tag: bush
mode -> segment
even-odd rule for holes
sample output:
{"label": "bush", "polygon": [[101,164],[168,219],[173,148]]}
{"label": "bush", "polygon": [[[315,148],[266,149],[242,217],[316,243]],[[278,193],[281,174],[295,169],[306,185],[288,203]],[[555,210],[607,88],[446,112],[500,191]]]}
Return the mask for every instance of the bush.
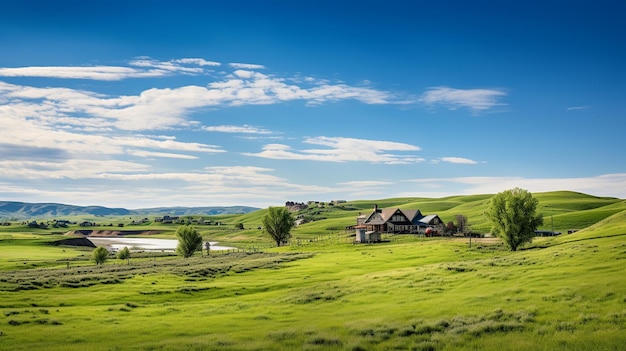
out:
{"label": "bush", "polygon": [[117,258],[123,260],[130,260],[130,250],[127,248],[129,247],[125,247],[117,253]]}
{"label": "bush", "polygon": [[108,257],[109,252],[106,248],[102,247],[98,247],[93,251],[92,255],[92,259],[97,265],[101,265],[105,262]]}
{"label": "bush", "polygon": [[202,249],[202,237],[194,227],[190,225],[184,225],[186,226],[179,227],[176,232],[179,242],[177,249],[177,253],[185,258],[191,257],[194,253],[194,252]]}

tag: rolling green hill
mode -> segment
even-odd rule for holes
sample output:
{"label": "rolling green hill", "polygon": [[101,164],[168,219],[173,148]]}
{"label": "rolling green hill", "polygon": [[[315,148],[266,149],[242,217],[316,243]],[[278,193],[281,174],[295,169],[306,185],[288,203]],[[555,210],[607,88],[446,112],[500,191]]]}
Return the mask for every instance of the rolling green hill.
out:
{"label": "rolling green hill", "polygon": [[[304,245],[269,249],[265,252],[182,259],[174,257],[134,257],[130,263],[113,259],[103,267],[96,267],[85,258],[89,251],[44,245],[55,235],[31,233],[16,234],[12,240],[0,240],[4,268],[0,282],[0,349],[19,351],[36,349],[59,350],[294,350],[512,350],[622,350],[626,344],[626,288],[623,263],[626,259],[626,210],[624,201],[571,193],[537,194],[542,207],[554,209],[551,215],[569,226],[577,223],[575,215],[595,223],[573,234],[539,239],[522,250],[512,253],[491,239],[477,239],[470,248],[466,239],[400,237],[377,245],[353,245],[339,238],[317,241]],[[330,209],[318,215],[328,217],[296,228],[294,235],[309,238],[352,221],[361,209]],[[452,216],[460,210],[479,215],[490,196],[472,198],[454,197],[441,200],[442,216]],[[253,241],[263,236],[255,229],[238,230],[214,229],[235,242],[242,235]],[[255,213],[219,217],[226,223],[259,222],[264,210]],[[413,199],[409,202],[389,200],[387,206],[437,206],[438,199]],[[53,268],[61,259],[71,263],[72,267]],[[577,204],[568,204],[567,197]]]}
{"label": "rolling green hill", "polygon": [[[490,227],[488,221],[484,215],[492,195],[479,195],[455,196],[435,199],[431,198],[393,198],[387,199],[349,202],[335,207],[326,207],[322,209],[310,209],[294,214],[299,215],[309,212],[323,211],[319,214],[326,219],[304,224],[292,231],[294,236],[320,235],[326,233],[339,231],[347,226],[354,225],[359,213],[370,213],[376,204],[379,208],[419,209],[423,214],[438,214],[445,224],[450,221],[456,221],[455,216],[459,214],[467,216],[468,220],[474,231],[483,232],[488,232]],[[554,225],[555,231],[566,232],[570,229],[582,229],[626,209],[626,201],[618,198],[600,197],[568,191],[559,191],[533,194],[539,201],[538,212],[544,214],[544,224],[541,229],[551,230]],[[262,210],[254,213],[254,217],[238,217],[244,219],[259,219],[266,213]]]}

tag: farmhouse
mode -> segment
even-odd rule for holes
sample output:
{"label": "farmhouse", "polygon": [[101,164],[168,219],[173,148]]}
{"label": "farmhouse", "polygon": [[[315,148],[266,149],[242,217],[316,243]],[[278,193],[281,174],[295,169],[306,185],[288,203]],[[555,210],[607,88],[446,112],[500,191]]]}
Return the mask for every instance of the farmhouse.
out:
{"label": "farmhouse", "polygon": [[428,228],[435,230],[443,226],[443,223],[437,214],[433,214],[424,216],[419,210],[404,210],[397,208],[379,209],[376,204],[374,210],[368,215],[361,215],[357,217],[356,227],[364,228],[366,232],[392,233],[394,234],[425,233]]}

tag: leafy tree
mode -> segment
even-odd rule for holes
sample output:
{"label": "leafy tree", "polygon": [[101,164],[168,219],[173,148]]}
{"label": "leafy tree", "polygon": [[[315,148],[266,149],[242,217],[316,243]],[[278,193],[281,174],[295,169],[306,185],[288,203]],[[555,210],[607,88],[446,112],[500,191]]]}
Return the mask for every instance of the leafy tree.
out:
{"label": "leafy tree", "polygon": [[107,260],[108,256],[109,253],[107,249],[103,247],[97,247],[92,253],[92,260],[98,265],[102,265]]}
{"label": "leafy tree", "polygon": [[176,232],[179,242],[177,248],[177,253],[185,258],[192,256],[194,252],[202,249],[202,237],[199,233],[193,226],[189,225],[185,225],[178,228]]}
{"label": "leafy tree", "polygon": [[242,230],[244,229],[244,224],[242,223],[238,223],[235,225],[235,229]]}
{"label": "leafy tree", "polygon": [[130,262],[130,255],[131,257],[130,250],[129,251],[128,247],[125,247],[117,253],[117,258],[123,260],[127,260],[129,264]]}
{"label": "leafy tree", "polygon": [[487,218],[492,222],[492,232],[501,237],[512,251],[516,251],[519,246],[532,241],[535,234],[534,232],[538,226],[543,224],[543,218],[542,214],[536,214],[536,209],[539,201],[533,197],[531,193],[526,190],[518,188],[514,188],[497,194],[491,198],[488,210],[486,213]]}
{"label": "leafy tree", "polygon": [[269,207],[268,212],[262,219],[262,225],[265,232],[269,234],[279,247],[280,245],[291,237],[290,230],[294,225],[295,221],[288,209],[285,207]]}

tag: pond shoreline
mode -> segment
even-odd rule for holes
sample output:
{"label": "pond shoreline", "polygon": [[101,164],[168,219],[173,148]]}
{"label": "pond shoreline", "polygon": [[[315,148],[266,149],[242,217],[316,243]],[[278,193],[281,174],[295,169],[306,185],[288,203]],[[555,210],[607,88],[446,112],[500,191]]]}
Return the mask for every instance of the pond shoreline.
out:
{"label": "pond shoreline", "polygon": [[[178,244],[178,240],[172,239],[144,238],[133,238],[121,236],[112,237],[110,236],[101,237],[97,236],[90,236],[85,238],[97,246],[103,246],[109,248],[109,250],[114,251],[120,250],[127,246],[132,251],[152,251],[171,252],[175,251]],[[211,251],[219,251],[236,249],[233,247],[221,246],[216,242],[209,242]],[[202,247],[205,248],[206,242],[203,242]]]}

